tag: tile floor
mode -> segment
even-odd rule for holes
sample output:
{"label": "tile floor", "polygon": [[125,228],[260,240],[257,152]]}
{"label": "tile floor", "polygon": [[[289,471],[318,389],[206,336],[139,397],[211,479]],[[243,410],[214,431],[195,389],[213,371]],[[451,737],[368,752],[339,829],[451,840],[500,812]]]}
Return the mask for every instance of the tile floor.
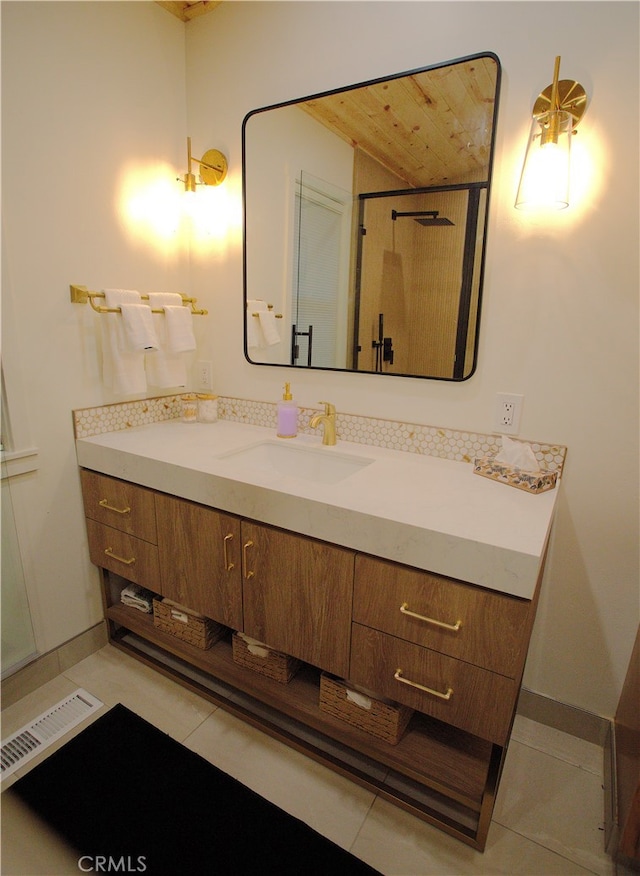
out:
{"label": "tile floor", "polygon": [[[387,876],[451,876],[514,874],[533,876],[588,876],[622,876],[604,850],[603,753],[600,747],[517,716],[485,853],[477,852],[244,723],[108,644],[3,711],[2,718],[3,739],[81,686],[104,702],[105,709],[119,702],[362,859]],[[76,856],[20,806],[10,794],[2,794],[2,876],[52,876],[79,873]],[[38,763],[38,757],[15,774],[16,778]]]}

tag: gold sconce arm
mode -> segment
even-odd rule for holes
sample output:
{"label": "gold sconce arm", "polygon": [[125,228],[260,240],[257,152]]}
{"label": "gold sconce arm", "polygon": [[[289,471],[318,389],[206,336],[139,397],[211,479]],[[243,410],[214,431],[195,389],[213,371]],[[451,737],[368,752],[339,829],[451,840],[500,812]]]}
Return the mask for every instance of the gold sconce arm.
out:
{"label": "gold sconce arm", "polygon": [[197,184],[196,178],[192,171],[192,162],[198,163],[200,169],[199,174],[202,184],[210,186],[220,185],[226,177],[228,169],[227,160],[223,153],[215,149],[207,150],[200,160],[192,156],[191,143],[191,138],[187,136],[187,151],[188,165],[187,172],[182,180],[185,186],[185,192],[195,192]]}

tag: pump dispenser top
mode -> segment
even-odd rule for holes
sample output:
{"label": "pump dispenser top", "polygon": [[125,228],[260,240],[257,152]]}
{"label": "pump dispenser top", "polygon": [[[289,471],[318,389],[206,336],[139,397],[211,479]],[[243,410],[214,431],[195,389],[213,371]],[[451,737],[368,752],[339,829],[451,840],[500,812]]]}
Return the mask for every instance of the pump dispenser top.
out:
{"label": "pump dispenser top", "polygon": [[297,433],[298,406],[294,400],[290,388],[290,383],[285,383],[283,396],[281,401],[277,404],[277,436],[283,438],[288,438],[295,437]]}

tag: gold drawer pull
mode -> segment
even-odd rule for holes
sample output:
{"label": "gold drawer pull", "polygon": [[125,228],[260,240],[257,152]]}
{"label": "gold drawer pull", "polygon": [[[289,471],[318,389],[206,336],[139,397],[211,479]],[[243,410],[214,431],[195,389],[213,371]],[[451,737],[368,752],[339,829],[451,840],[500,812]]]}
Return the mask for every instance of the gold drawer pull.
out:
{"label": "gold drawer pull", "polygon": [[104,553],[111,558],[120,562],[127,565],[131,565],[136,562],[136,558],[132,557],[128,559],[121,557],[113,553],[112,547],[108,547],[110,548],[105,549]]}
{"label": "gold drawer pull", "polygon": [[245,574],[245,579],[248,580],[254,577],[254,571],[248,569],[248,563],[247,552],[250,547],[254,544],[252,540],[248,540],[243,546],[243,555]]}
{"label": "gold drawer pull", "polygon": [[404,602],[400,607],[400,612],[404,614],[441,628],[456,632],[459,631],[462,624],[461,620],[457,620],[455,624],[450,624],[415,613],[408,609],[408,603]]}
{"label": "gold drawer pull", "polygon": [[445,693],[440,692],[427,687],[403,677],[402,669],[398,668],[394,675],[394,679],[402,683],[420,690],[438,698],[449,701],[453,693],[453,689],[450,686]]}
{"label": "gold drawer pull", "polygon": [[109,504],[106,498],[99,501],[99,505],[107,510],[112,511],[118,514],[125,515],[130,513],[131,509],[130,507],[121,508],[117,508]]}
{"label": "gold drawer pull", "polygon": [[228,534],[223,538],[224,554],[224,563],[226,571],[231,571],[234,567],[234,563],[229,560],[228,553],[228,542],[234,538],[233,534]]}

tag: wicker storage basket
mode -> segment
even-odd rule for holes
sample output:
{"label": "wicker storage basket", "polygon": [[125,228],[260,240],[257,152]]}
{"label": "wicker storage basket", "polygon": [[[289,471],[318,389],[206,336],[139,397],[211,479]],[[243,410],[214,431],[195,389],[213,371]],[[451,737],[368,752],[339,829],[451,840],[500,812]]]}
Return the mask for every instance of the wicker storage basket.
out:
{"label": "wicker storage basket", "polygon": [[154,624],[157,628],[201,649],[208,649],[226,634],[227,628],[204,616],[167,599],[153,599]]}
{"label": "wicker storage basket", "polygon": [[368,733],[393,745],[397,744],[402,737],[413,714],[413,709],[402,705],[386,702],[364,694],[352,688],[344,681],[326,673],[322,673],[320,683],[320,709]]}
{"label": "wicker storage basket", "polygon": [[273,650],[266,645],[246,638],[241,634],[233,632],[232,641],[232,647],[233,661],[244,667],[250,669],[278,682],[286,684],[294,677],[301,665],[300,661],[286,654]]}

